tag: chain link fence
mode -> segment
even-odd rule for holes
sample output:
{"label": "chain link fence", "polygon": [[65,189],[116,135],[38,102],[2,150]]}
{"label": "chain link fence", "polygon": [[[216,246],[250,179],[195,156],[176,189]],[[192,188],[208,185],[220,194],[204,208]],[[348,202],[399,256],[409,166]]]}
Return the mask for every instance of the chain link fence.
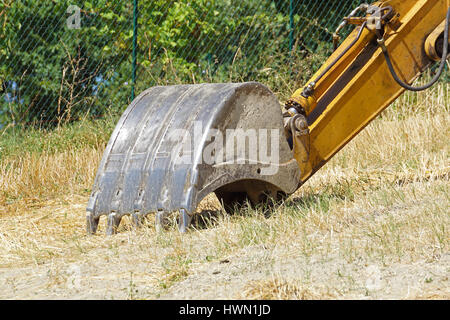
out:
{"label": "chain link fence", "polygon": [[332,50],[331,40],[333,32],[343,17],[362,1],[350,0],[319,0],[315,1],[297,0],[151,0],[117,1],[95,0],[86,1],[64,0],[0,0],[0,127],[20,124],[50,127],[87,117],[98,118],[110,114],[120,114],[137,93],[151,86],[183,83],[261,81],[283,97],[309,78]]}

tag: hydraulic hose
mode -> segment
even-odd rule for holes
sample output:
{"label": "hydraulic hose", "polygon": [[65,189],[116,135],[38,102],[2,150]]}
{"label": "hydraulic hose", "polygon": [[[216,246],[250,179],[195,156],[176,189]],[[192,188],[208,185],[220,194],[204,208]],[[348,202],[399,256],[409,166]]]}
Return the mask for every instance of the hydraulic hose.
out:
{"label": "hydraulic hose", "polygon": [[[444,71],[448,54],[448,47],[450,16],[450,7],[446,16],[446,22],[444,36],[443,54],[438,71],[435,75],[430,82],[423,86],[415,87],[411,86],[400,79],[394,68],[387,49],[384,45],[382,47],[385,58],[389,69],[395,81],[402,87],[408,90],[416,92],[425,90],[429,88],[435,84],[439,79]],[[384,43],[384,38],[379,36],[379,43]]]}

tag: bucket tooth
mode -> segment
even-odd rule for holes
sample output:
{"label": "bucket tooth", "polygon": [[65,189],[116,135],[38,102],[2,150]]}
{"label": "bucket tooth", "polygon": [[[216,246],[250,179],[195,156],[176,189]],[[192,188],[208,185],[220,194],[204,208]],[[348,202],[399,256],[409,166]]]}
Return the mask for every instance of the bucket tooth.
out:
{"label": "bucket tooth", "polygon": [[132,223],[135,228],[138,228],[142,226],[144,221],[144,215],[142,213],[138,212],[134,212],[132,215]]}
{"label": "bucket tooth", "polygon": [[[134,100],[121,117],[109,141],[98,169],[87,211],[91,214],[88,219],[88,232],[93,233],[97,229],[98,217],[109,214],[107,231],[110,235],[115,232],[122,216],[127,215],[156,213],[157,228],[162,229],[166,224],[166,213],[181,211],[180,230],[185,231],[200,201],[213,191],[227,207],[235,203],[241,203],[247,199],[254,203],[260,202],[260,194],[294,193],[299,186],[301,173],[285,135],[283,118],[279,101],[267,87],[256,82],[240,83],[160,86],[147,89]],[[228,150],[229,141],[232,145]],[[233,133],[230,139],[229,132]]]}
{"label": "bucket tooth", "polygon": [[99,217],[94,217],[94,214],[91,212],[87,212],[87,234],[91,235],[95,234],[98,228],[99,221]]}
{"label": "bucket tooth", "polygon": [[117,216],[119,215],[115,212],[113,212],[108,215],[107,219],[106,234],[108,235],[112,235],[116,234],[121,221],[121,216]]}
{"label": "bucket tooth", "polygon": [[182,209],[179,210],[178,225],[179,230],[181,233],[185,233],[186,232],[188,227],[190,226],[192,218],[186,210]]}
{"label": "bucket tooth", "polygon": [[168,224],[168,221],[167,216],[168,216],[167,212],[162,211],[158,211],[155,216],[155,227],[158,233],[159,232],[165,230]]}

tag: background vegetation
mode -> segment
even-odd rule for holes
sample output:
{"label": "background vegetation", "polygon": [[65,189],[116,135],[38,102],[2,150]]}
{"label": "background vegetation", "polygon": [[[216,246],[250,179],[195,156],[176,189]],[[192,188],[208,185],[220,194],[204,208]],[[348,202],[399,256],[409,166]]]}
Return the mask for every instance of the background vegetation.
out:
{"label": "background vegetation", "polygon": [[[157,84],[204,82],[257,81],[266,83],[276,92],[285,92],[286,81],[296,84],[305,81],[330,51],[331,35],[341,18],[360,1],[351,0],[313,1],[289,0],[244,0],[239,2],[228,0],[156,0],[152,1],[139,1],[137,39],[137,75],[136,92]],[[50,127],[86,117],[97,118],[113,113],[120,113],[130,102],[132,78],[133,27],[133,1],[116,1],[96,0],[82,1],[62,0],[45,2],[34,0],[1,0],[0,8],[0,126],[30,125]],[[69,29],[66,22],[75,12],[68,10],[70,4],[80,7],[80,29]]]}

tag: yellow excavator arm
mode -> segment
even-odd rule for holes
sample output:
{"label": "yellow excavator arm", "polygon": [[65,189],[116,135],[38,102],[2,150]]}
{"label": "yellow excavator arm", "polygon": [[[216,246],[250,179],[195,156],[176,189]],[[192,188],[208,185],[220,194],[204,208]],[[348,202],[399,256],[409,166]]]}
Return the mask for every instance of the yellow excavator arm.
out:
{"label": "yellow excavator arm", "polygon": [[288,122],[293,140],[295,155],[300,167],[302,184],[310,177],[406,90],[423,90],[427,88],[413,88],[408,85],[424,72],[433,61],[441,60],[441,67],[438,72],[442,73],[448,52],[444,42],[446,23],[445,17],[450,5],[448,0],[393,0],[379,2],[369,5],[361,5],[356,12],[364,10],[367,14],[363,19],[350,16],[345,18],[343,22],[360,24],[339,47],[305,87],[296,91],[286,105],[289,113]]}
{"label": "yellow excavator arm", "polygon": [[[131,104],[122,116],[111,137],[99,167],[87,209],[87,233],[95,233],[101,216],[107,215],[107,234],[115,233],[123,215],[131,215],[137,226],[147,214],[154,213],[157,226],[165,226],[167,213],[178,212],[180,232],[186,230],[199,202],[213,191],[227,210],[245,202],[255,204],[273,199],[281,199],[294,192],[378,115],[406,90],[425,90],[438,80],[444,69],[448,52],[450,5],[449,0],[392,0],[360,5],[343,20],[333,37],[337,49],[304,87],[296,91],[286,104],[286,113],[282,113],[277,99],[267,87],[259,83],[182,85],[150,88],[141,93]],[[433,61],[441,61],[438,71],[429,84],[417,88],[409,85],[428,68]],[[338,46],[340,39],[339,33],[347,25],[356,25],[355,30]]]}

